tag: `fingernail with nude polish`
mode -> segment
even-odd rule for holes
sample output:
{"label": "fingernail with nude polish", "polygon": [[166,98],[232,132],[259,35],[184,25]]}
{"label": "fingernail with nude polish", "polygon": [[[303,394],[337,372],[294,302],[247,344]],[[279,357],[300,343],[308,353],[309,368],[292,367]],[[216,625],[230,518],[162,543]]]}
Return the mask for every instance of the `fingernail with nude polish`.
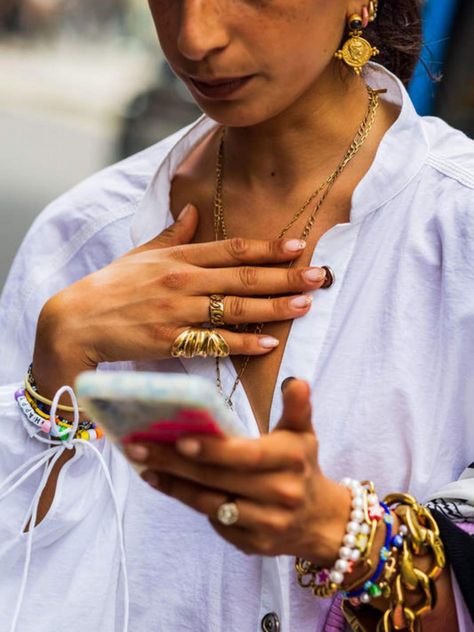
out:
{"label": "fingernail with nude polish", "polygon": [[321,281],[325,278],[326,274],[326,272],[324,269],[315,267],[305,271],[303,275],[306,281],[313,282],[317,282]]}
{"label": "fingernail with nude polish", "polygon": [[262,348],[269,349],[277,347],[279,345],[279,341],[275,338],[270,336],[264,336],[260,338],[259,339],[259,344]]}
{"label": "fingernail with nude polish", "polygon": [[300,309],[306,308],[311,304],[313,300],[312,296],[304,294],[291,299],[290,304],[293,308]]}
{"label": "fingernail with nude polish", "polygon": [[294,253],[302,250],[306,247],[306,243],[304,240],[296,239],[289,239],[291,240],[287,240],[284,244],[284,249],[288,252]]}
{"label": "fingernail with nude polish", "polygon": [[191,204],[187,204],[181,211],[178,216],[177,219],[179,221],[183,220],[188,213],[192,207],[192,205]]}
{"label": "fingernail with nude polish", "polygon": [[200,453],[201,448],[201,444],[198,439],[190,438],[184,438],[176,441],[176,450],[180,453],[186,456],[195,456]]}
{"label": "fingernail with nude polish", "polygon": [[127,456],[132,460],[138,462],[142,462],[146,461],[149,455],[149,450],[145,446],[139,445],[128,444],[124,446],[124,450]]}

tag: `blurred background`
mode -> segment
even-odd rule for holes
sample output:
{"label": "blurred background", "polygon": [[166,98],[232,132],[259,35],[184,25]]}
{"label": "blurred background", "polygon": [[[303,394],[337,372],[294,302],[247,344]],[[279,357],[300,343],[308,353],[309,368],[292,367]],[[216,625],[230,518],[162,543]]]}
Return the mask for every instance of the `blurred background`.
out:
{"label": "blurred background", "polygon": [[[199,112],[187,92],[174,78],[161,57],[146,0],[0,0],[0,291],[20,240],[37,214],[53,199],[90,174],[157,141],[196,118]],[[474,137],[474,0],[427,0],[425,11],[425,47],[423,58],[410,90],[418,111],[423,114],[435,114]],[[443,74],[443,82],[433,82],[425,68],[433,75]]]}

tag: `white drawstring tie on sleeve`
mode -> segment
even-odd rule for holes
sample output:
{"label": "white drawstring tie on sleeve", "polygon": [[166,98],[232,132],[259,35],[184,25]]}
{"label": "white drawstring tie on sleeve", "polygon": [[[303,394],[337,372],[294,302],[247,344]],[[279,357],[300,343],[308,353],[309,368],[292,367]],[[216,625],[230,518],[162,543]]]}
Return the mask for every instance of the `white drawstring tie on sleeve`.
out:
{"label": "white drawstring tie on sleeve", "polygon": [[49,478],[57,462],[66,450],[73,450],[76,446],[83,445],[90,449],[98,459],[106,479],[113,501],[118,532],[124,588],[124,617],[123,632],[128,632],[129,610],[129,596],[128,579],[122,522],[117,498],[107,464],[101,453],[91,442],[80,439],[74,439],[79,425],[79,406],[73,389],[65,384],[56,392],[50,409],[51,430],[53,434],[59,435],[56,419],[57,406],[63,393],[68,393],[74,409],[74,416],[72,426],[68,432],[68,438],[64,440],[51,440],[39,435],[40,429],[32,430],[31,424],[21,415],[22,420],[29,435],[38,441],[47,444],[51,447],[26,461],[3,481],[0,485],[0,501],[16,490],[19,486],[43,466],[46,465],[42,478],[33,498],[22,525],[22,534],[28,528],[25,559],[21,583],[11,625],[10,632],[16,632],[19,617],[24,598],[31,560],[32,548],[40,499]]}

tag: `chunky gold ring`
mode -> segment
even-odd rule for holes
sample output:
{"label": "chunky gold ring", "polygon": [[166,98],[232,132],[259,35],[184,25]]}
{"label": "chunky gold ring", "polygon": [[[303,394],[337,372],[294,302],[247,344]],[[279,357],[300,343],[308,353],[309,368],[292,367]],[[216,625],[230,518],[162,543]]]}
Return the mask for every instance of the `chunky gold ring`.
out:
{"label": "chunky gold ring", "polygon": [[225,326],[224,317],[224,295],[212,294],[209,298],[209,312],[210,322],[213,327],[221,327]]}
{"label": "chunky gold ring", "polygon": [[171,351],[171,356],[177,358],[207,357],[220,358],[230,356],[230,349],[227,343],[221,334],[214,329],[196,328],[188,328],[178,335],[173,344]]}
{"label": "chunky gold ring", "polygon": [[235,502],[225,502],[218,507],[217,512],[217,519],[221,524],[225,526],[229,526],[233,525],[237,523],[239,519],[239,510]]}

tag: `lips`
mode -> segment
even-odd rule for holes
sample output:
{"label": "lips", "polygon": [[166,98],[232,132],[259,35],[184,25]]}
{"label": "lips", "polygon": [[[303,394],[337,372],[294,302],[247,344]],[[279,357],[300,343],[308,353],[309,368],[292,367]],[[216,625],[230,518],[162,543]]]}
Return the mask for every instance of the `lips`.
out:
{"label": "lips", "polygon": [[244,87],[254,77],[252,75],[241,77],[230,77],[207,80],[201,80],[193,77],[189,77],[189,81],[196,91],[206,98],[212,99],[229,97],[234,95]]}

